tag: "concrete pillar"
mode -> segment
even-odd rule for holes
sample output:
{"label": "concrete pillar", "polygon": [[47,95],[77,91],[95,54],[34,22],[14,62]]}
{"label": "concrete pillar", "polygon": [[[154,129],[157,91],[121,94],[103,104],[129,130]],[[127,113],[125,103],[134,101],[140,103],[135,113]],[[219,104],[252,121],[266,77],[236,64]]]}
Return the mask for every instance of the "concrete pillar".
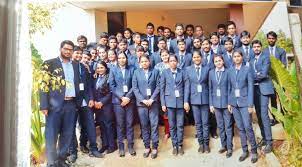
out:
{"label": "concrete pillar", "polygon": [[237,27],[237,33],[239,33],[244,30],[244,19],[243,8],[242,4],[232,4],[230,5],[229,6],[229,19],[235,22]]}
{"label": "concrete pillar", "polygon": [[302,50],[301,43],[302,39],[301,30],[301,24],[299,16],[300,15],[296,13],[292,13],[288,15],[289,17],[290,28],[291,32],[292,40],[294,48],[294,52],[298,59],[301,67],[302,67]]}

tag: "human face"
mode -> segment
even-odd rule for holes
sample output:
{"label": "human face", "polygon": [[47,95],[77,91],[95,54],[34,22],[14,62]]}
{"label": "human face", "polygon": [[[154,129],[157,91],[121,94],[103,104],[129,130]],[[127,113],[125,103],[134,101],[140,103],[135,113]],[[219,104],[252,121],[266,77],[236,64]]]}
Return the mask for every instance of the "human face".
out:
{"label": "human face", "polygon": [[117,33],[116,37],[119,43],[122,39],[123,37],[123,35],[121,33]]}
{"label": "human face", "polygon": [[80,60],[81,62],[82,56],[82,51],[74,51],[72,55],[72,59],[79,62]]}
{"label": "human face", "polygon": [[144,40],[141,44],[141,46],[143,46],[146,52],[148,49],[148,43],[145,41]]}
{"label": "human face", "polygon": [[225,35],[225,28],[219,28],[218,31],[219,35],[222,35],[220,36]]}
{"label": "human face", "polygon": [[73,53],[73,46],[68,44],[66,44],[60,49],[61,55],[61,57],[64,59],[70,59],[72,57]]}
{"label": "human face", "polygon": [[164,35],[168,40],[170,37],[171,33],[169,29],[165,29],[164,31]]}
{"label": "human face", "polygon": [[77,41],[80,48],[86,48],[87,44],[87,41],[83,38],[81,39],[80,39]]}
{"label": "human face", "polygon": [[182,26],[177,26],[175,30],[176,35],[178,36],[182,36],[184,32],[184,30]]}
{"label": "human face", "polygon": [[232,24],[228,26],[227,29],[228,35],[232,35],[231,36],[235,35],[236,31],[236,27]]}
{"label": "human face", "polygon": [[158,29],[157,32],[158,36],[163,36],[164,34],[163,30],[162,29]]}
{"label": "human face", "polygon": [[255,43],[254,45],[253,43],[253,50],[256,55],[260,55],[262,47],[260,44]]}
{"label": "human face", "polygon": [[179,51],[184,52],[185,51],[185,47],[186,47],[184,42],[180,42],[177,44]]}
{"label": "human face", "polygon": [[141,43],[141,39],[140,35],[135,35],[133,39],[136,44],[140,44]]}
{"label": "human face", "polygon": [[233,57],[233,62],[237,65],[238,65],[242,64],[243,58],[243,56],[237,52],[234,52]]}
{"label": "human face", "polygon": [[162,40],[158,42],[158,48],[162,50],[162,49],[166,49],[166,45],[165,41]]}
{"label": "human face", "polygon": [[227,41],[228,42],[225,42],[224,46],[227,51],[230,52],[233,50],[233,44],[232,43]]}
{"label": "human face", "polygon": [[267,40],[268,40],[268,44],[271,46],[274,46],[277,40],[276,38],[271,35],[268,35]]}
{"label": "human face", "polygon": [[100,38],[99,43],[100,44],[104,46],[106,46],[108,42],[108,39],[106,38]]}
{"label": "human face", "polygon": [[250,37],[246,36],[244,36],[241,38],[241,42],[245,45],[249,45],[250,41]]}
{"label": "human face", "polygon": [[147,59],[149,58],[143,57],[140,59],[140,64],[141,66],[144,70],[149,69],[150,65],[150,61]]}
{"label": "human face", "polygon": [[124,31],[124,37],[127,39],[131,38],[131,34],[130,31],[126,30],[128,31]]}
{"label": "human face", "polygon": [[162,52],[161,54],[161,58],[164,63],[168,63],[169,57],[169,53],[167,52]]}
{"label": "human face", "polygon": [[107,51],[106,53],[105,49],[101,48],[100,50],[99,48],[99,54],[100,58],[102,61],[106,61],[108,58]]}
{"label": "human face", "polygon": [[144,51],[136,51],[136,55],[138,58],[142,56],[143,54],[144,56]]}
{"label": "human face", "polygon": [[94,49],[90,51],[92,61],[93,60],[95,60],[97,55],[97,51]]}
{"label": "human face", "polygon": [[196,52],[194,52],[192,58],[193,63],[196,65],[200,65],[202,63],[202,59],[201,55]]}
{"label": "human face", "polygon": [[175,57],[169,57],[169,65],[171,69],[175,70],[177,67],[178,62]]}
{"label": "human face", "polygon": [[203,41],[202,46],[204,52],[208,53],[210,51],[211,47],[209,42],[207,41]]}
{"label": "human face", "polygon": [[110,50],[108,52],[108,60],[111,62],[115,62],[116,60],[116,55],[114,51]]}
{"label": "human face", "polygon": [[154,31],[154,28],[151,26],[147,26],[146,30],[148,35],[153,35]]}
{"label": "human face", "polygon": [[193,36],[194,32],[193,28],[192,27],[188,27],[186,30],[186,34],[191,37]]}
{"label": "human face", "polygon": [[87,55],[86,54],[82,54],[82,58],[81,62],[85,64],[88,64],[89,63],[91,58]]}
{"label": "human face", "polygon": [[198,39],[194,39],[193,42],[193,46],[198,49],[202,48],[201,47],[201,41]]}
{"label": "human face", "polygon": [[97,74],[102,75],[106,74],[107,69],[106,68],[106,67],[101,64],[97,64],[96,71]]}
{"label": "human face", "polygon": [[215,56],[217,57],[214,57],[214,64],[216,68],[221,69],[223,67],[224,63],[223,59],[219,56]]}
{"label": "human face", "polygon": [[216,35],[212,35],[210,40],[211,40],[212,45],[217,45],[219,43],[219,39]]}
{"label": "human face", "polygon": [[195,31],[196,36],[201,37],[199,36],[203,36],[203,29],[201,27],[197,27],[196,26]]}
{"label": "human face", "polygon": [[112,49],[116,49],[117,47],[117,41],[115,39],[111,39],[110,41],[109,39],[109,48]]}
{"label": "human face", "polygon": [[121,53],[123,54],[119,54],[118,57],[118,62],[119,66],[124,67],[125,66],[127,62],[127,58],[125,54]]}
{"label": "human face", "polygon": [[126,44],[122,42],[121,42],[118,44],[119,50],[124,51],[128,50],[127,49],[127,44]]}

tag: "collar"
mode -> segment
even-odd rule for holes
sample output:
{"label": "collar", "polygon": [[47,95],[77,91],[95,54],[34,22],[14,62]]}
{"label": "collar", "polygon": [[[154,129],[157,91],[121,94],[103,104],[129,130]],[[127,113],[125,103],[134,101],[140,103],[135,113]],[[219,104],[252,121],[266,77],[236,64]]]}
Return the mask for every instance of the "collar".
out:
{"label": "collar", "polygon": [[173,71],[170,67],[171,72],[173,73],[177,73],[177,68],[174,70]]}
{"label": "collar", "polygon": [[201,70],[202,66],[201,64],[199,65],[194,64],[195,70],[198,66]]}
{"label": "collar", "polygon": [[271,48],[275,49],[276,47],[276,45],[272,46],[269,46],[269,48]]}
{"label": "collar", "polygon": [[255,53],[255,59],[257,59],[258,60],[262,54],[262,53],[261,51],[259,55],[256,55]]}
{"label": "collar", "polygon": [[221,71],[221,72],[225,71],[225,68],[223,66],[220,70],[217,68],[215,68],[215,72]]}
{"label": "collar", "polygon": [[153,38],[154,37],[154,33],[153,35],[147,35],[148,38]]}
{"label": "collar", "polygon": [[185,39],[184,35],[180,36],[177,36],[177,39]]}
{"label": "collar", "polygon": [[186,55],[186,51],[183,52],[179,51],[179,55]]}
{"label": "collar", "polygon": [[[61,63],[65,63],[63,60],[63,59],[60,55],[59,58]],[[67,63],[71,64],[72,62],[72,60],[70,58],[69,61]]]}
{"label": "collar", "polygon": [[242,63],[238,68],[235,64],[234,68],[235,66],[235,70],[240,70],[242,66]]}

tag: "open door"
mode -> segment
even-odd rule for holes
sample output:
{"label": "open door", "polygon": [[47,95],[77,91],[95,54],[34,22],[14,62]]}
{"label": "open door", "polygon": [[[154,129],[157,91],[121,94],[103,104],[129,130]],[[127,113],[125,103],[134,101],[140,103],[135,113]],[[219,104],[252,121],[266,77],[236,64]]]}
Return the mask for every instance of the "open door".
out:
{"label": "open door", "polygon": [[118,32],[123,32],[123,31],[125,28],[125,12],[109,12],[107,13],[108,27],[108,32],[110,35],[114,35]]}

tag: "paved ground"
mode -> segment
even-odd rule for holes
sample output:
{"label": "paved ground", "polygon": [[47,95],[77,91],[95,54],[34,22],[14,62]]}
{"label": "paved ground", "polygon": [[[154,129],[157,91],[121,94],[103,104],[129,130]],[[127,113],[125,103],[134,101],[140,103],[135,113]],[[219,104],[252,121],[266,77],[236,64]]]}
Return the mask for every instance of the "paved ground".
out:
{"label": "paved ground", "polygon": [[192,126],[186,126],[185,129],[184,145],[185,153],[183,156],[173,156],[172,153],[171,141],[170,138],[167,142],[163,142],[163,127],[160,128],[160,140],[158,158],[154,160],[150,158],[143,158],[142,154],[144,149],[142,140],[138,136],[139,129],[136,126],[135,143],[135,147],[137,154],[134,158],[130,154],[126,153],[126,156],[122,158],[118,156],[118,151],[114,152],[115,153],[105,155],[105,158],[100,159],[96,158],[92,158],[79,152],[79,157],[76,163],[71,166],[78,167],[134,167],[195,167],[205,166],[218,167],[227,166],[234,167],[267,166],[272,166],[264,155],[261,155],[260,158],[256,164],[252,164],[249,157],[243,162],[239,162],[238,159],[241,153],[240,142],[237,134],[235,135],[234,142],[234,152],[232,157],[227,159],[224,154],[219,154],[218,151],[220,147],[220,139],[210,139],[211,154],[201,154],[197,153],[198,145],[197,141],[194,136],[195,132],[195,128]]}

